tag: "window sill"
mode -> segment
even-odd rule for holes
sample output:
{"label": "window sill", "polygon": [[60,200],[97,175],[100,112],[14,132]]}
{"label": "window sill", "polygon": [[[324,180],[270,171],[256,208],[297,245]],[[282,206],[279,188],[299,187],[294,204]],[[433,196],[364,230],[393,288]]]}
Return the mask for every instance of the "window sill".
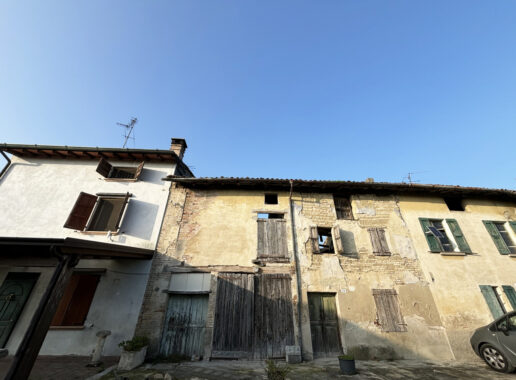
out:
{"label": "window sill", "polygon": [[132,178],[104,178],[104,181],[111,182],[134,182],[138,181],[138,179]]}
{"label": "window sill", "polygon": [[443,256],[466,256],[467,254],[463,252],[440,252],[440,255]]}
{"label": "window sill", "polygon": [[290,263],[290,258],[281,258],[263,257],[259,257],[251,262],[259,264],[262,263]]}
{"label": "window sill", "polygon": [[510,254],[507,256],[514,258],[516,258],[516,254]]}
{"label": "window sill", "polygon": [[[81,234],[90,235],[106,235],[110,232],[108,231],[77,231],[80,232]],[[111,236],[115,236],[119,234],[119,232],[117,231],[115,232],[111,232]]]}
{"label": "window sill", "polygon": [[82,330],[86,327],[83,325],[81,326],[51,326],[50,325],[49,330]]}

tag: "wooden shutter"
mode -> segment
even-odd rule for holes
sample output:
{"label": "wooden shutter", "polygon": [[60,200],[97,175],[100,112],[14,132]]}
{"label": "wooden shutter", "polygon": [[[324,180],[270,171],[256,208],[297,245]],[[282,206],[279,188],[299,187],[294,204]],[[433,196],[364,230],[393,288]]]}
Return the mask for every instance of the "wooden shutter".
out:
{"label": "wooden shutter", "polygon": [[96,171],[104,177],[107,178],[109,177],[109,174],[112,168],[112,166],[108,161],[103,158],[101,158],[98,164]]}
{"label": "wooden shutter", "polygon": [[502,285],[502,287],[514,311],[515,310],[516,312],[516,293],[515,289],[511,286],[506,285]]}
{"label": "wooden shutter", "polygon": [[143,170],[144,164],[144,162],[141,162],[138,166],[136,170],[134,178],[137,180],[140,176]]}
{"label": "wooden shutter", "polygon": [[509,223],[515,233],[516,233],[516,221],[509,221]]}
{"label": "wooden shutter", "polygon": [[258,258],[288,258],[288,250],[286,238],[286,221],[283,219],[258,219]]}
{"label": "wooden shutter", "polygon": [[334,226],[333,228],[332,226],[332,236],[335,253],[342,254],[344,251],[343,245],[341,237],[340,230],[338,226]]}
{"label": "wooden shutter", "polygon": [[81,192],[78,197],[72,210],[64,226],[66,228],[78,230],[84,230],[93,209],[97,201],[98,197],[87,193]]}
{"label": "wooden shutter", "polygon": [[267,257],[268,253],[267,236],[267,230],[266,226],[267,220],[265,219],[258,219],[257,222],[257,256],[258,258],[263,257]]}
{"label": "wooden shutter", "polygon": [[127,206],[127,204],[131,195],[130,193],[126,193],[125,197],[124,198],[124,202],[120,210],[115,228],[115,232],[119,230],[122,219],[123,216]]}
{"label": "wooden shutter", "polygon": [[368,231],[370,235],[370,239],[373,247],[373,253],[380,256],[382,255],[389,256],[390,254],[389,248],[386,240],[385,231],[383,228],[369,228]]}
{"label": "wooden shutter", "polygon": [[479,285],[479,286],[487,304],[492,314],[495,319],[501,316],[505,313],[492,286],[486,285]]}
{"label": "wooden shutter", "polygon": [[337,219],[352,219],[352,214],[351,203],[349,198],[345,197],[334,196],[334,201]]}
{"label": "wooden shutter", "polygon": [[419,218],[420,223],[422,227],[424,234],[429,246],[430,251],[433,252],[441,252],[441,246],[437,238],[430,233],[428,229],[430,225],[430,220],[426,218]]}
{"label": "wooden shutter", "polygon": [[460,251],[466,253],[472,253],[472,252],[459,226],[457,221],[454,219],[446,219],[446,222],[450,228],[451,231]]}
{"label": "wooden shutter", "polygon": [[388,246],[385,234],[385,230],[382,228],[378,228],[377,230],[378,236],[380,243],[383,256],[384,255],[390,255],[390,251]]}
{"label": "wooden shutter", "polygon": [[317,226],[311,226],[310,229],[310,240],[312,249],[312,253],[319,253],[318,234]]}
{"label": "wooden shutter", "polygon": [[397,292],[393,289],[373,289],[373,294],[377,310],[378,318],[383,331],[388,332],[403,332],[407,331],[406,325],[402,316],[397,297]]}
{"label": "wooden shutter", "polygon": [[498,250],[500,254],[502,254],[506,255],[510,253],[510,251],[504,241],[495,225],[492,221],[486,221],[484,220],[483,222],[487,230],[491,236],[494,243]]}

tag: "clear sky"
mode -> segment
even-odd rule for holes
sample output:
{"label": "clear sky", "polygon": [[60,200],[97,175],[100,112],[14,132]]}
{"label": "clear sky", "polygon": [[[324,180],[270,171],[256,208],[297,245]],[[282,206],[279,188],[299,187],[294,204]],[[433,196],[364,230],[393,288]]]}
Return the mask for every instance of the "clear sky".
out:
{"label": "clear sky", "polygon": [[197,176],[237,176],[351,180],[402,181],[410,171],[421,182],[516,189],[516,0],[373,1],[363,0],[288,0],[82,1],[23,1],[5,0],[0,2],[0,142],[38,144],[122,147],[122,129],[115,122],[128,122],[132,116],[139,118],[132,147],[168,149],[171,137],[184,137],[189,145],[185,159]]}

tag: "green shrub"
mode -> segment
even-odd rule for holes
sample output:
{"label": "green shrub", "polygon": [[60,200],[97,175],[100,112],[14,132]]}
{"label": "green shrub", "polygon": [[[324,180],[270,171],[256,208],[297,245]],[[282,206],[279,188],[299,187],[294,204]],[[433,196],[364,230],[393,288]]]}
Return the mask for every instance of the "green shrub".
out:
{"label": "green shrub", "polygon": [[149,344],[149,339],[146,337],[139,336],[135,336],[130,340],[120,342],[118,346],[122,348],[126,351],[138,351]]}
{"label": "green shrub", "polygon": [[287,375],[291,370],[291,368],[287,365],[283,366],[279,366],[272,360],[267,360],[266,362],[267,366],[266,367],[267,379],[272,380],[285,380]]}

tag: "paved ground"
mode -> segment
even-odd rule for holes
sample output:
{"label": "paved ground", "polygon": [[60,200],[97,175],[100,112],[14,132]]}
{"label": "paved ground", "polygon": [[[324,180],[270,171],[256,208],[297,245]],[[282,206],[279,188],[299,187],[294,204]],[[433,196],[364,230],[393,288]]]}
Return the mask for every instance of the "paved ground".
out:
{"label": "paved ground", "polygon": [[[357,361],[358,374],[354,376],[345,376],[340,373],[337,359],[319,359],[315,361],[291,366],[292,370],[288,375],[288,379],[318,380],[327,379],[348,379],[357,380],[366,379],[383,380],[398,379],[402,380],[415,379],[419,380],[434,379],[444,380],[463,379],[516,380],[516,374],[500,374],[489,369],[482,361],[467,363],[436,363],[411,360],[391,361]],[[178,364],[164,364],[146,365],[142,368],[126,373],[119,373],[115,371],[102,379],[132,380],[141,379],[163,379],[165,374],[170,374],[167,378],[184,380],[189,379],[225,380],[238,379],[266,379],[264,362],[244,361],[213,361],[211,362],[186,362]]]}
{"label": "paved ground", "polygon": [[[103,366],[97,367],[85,367],[90,361],[90,357],[74,356],[39,356],[29,378],[31,380],[81,380],[93,375],[118,362],[118,357],[103,357]],[[0,361],[0,379],[4,379],[11,362],[11,358],[2,358]]]}

